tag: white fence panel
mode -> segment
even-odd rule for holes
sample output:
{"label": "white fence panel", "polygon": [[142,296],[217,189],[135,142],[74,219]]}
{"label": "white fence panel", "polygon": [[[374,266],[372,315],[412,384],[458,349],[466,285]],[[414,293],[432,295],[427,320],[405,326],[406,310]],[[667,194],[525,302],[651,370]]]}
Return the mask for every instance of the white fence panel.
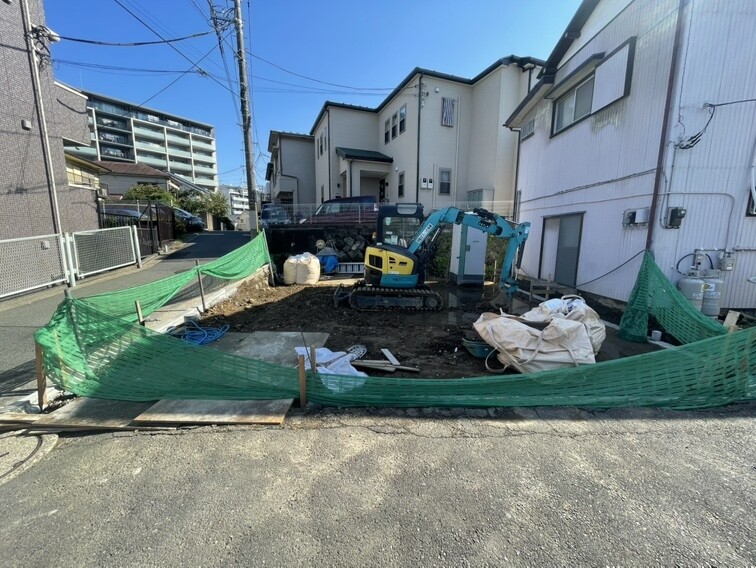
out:
{"label": "white fence panel", "polygon": [[134,243],[134,236],[133,229],[129,226],[72,233],[74,262],[76,269],[76,275],[81,278],[105,271],[138,263],[138,256]]}
{"label": "white fence panel", "polygon": [[64,282],[67,278],[63,241],[60,235],[44,235],[32,237],[4,240],[0,241],[0,298],[37,289]]}

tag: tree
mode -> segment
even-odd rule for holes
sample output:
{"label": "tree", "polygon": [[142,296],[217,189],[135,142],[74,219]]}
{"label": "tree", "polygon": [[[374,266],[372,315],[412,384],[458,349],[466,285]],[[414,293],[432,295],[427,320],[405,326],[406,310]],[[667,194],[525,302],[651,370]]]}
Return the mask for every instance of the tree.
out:
{"label": "tree", "polygon": [[210,213],[212,216],[222,218],[227,217],[229,213],[229,204],[227,198],[221,193],[214,192],[198,195],[188,196],[181,200],[181,207],[194,214],[199,214]]}
{"label": "tree", "polygon": [[175,196],[164,188],[154,184],[139,184],[129,189],[123,196],[123,200],[146,200],[159,201],[171,204],[171,205],[176,202]]}

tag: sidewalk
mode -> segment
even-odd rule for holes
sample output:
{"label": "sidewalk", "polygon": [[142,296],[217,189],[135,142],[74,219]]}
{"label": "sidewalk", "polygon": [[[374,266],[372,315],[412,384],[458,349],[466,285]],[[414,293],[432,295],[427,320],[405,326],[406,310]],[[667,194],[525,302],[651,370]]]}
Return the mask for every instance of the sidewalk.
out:
{"label": "sidewalk", "polygon": [[[36,392],[34,349],[34,333],[47,323],[64,296],[65,285],[51,289],[0,302],[0,404],[0,408],[23,397]],[[158,280],[192,268],[197,260],[202,264],[209,262],[249,242],[249,234],[241,232],[209,232],[197,235],[173,253],[160,257],[154,257],[146,261],[142,269],[131,267],[81,281],[72,290],[74,297],[85,297],[102,293],[115,291]]]}

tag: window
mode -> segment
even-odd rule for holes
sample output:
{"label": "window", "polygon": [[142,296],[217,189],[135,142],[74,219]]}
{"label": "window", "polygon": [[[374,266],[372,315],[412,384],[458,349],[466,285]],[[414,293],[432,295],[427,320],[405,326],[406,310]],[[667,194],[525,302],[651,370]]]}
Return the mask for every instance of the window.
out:
{"label": "window", "polygon": [[398,176],[398,197],[400,198],[404,197],[405,179],[405,172],[401,172]]}
{"label": "window", "polygon": [[585,117],[591,114],[591,110],[593,94],[594,78],[595,77],[591,76],[556,102],[554,106],[554,118],[553,133],[556,133]]}
{"label": "window", "polygon": [[452,169],[439,169],[439,195],[451,195],[451,179]]}
{"label": "window", "polygon": [[522,126],[520,134],[520,141],[524,140],[528,138],[534,134],[534,119],[531,119]]}
{"label": "window", "polygon": [[398,121],[398,113],[394,113],[391,120],[391,135],[392,139],[396,138],[398,131],[397,133]]}
{"label": "window", "polygon": [[390,121],[391,120],[387,119],[384,124],[384,144],[388,144],[388,143],[390,139]]}
{"label": "window", "polygon": [[454,127],[455,99],[443,97],[442,102],[441,126]]}
{"label": "window", "polygon": [[401,133],[405,132],[406,128],[407,105],[405,104],[400,108],[399,115],[399,132]]}

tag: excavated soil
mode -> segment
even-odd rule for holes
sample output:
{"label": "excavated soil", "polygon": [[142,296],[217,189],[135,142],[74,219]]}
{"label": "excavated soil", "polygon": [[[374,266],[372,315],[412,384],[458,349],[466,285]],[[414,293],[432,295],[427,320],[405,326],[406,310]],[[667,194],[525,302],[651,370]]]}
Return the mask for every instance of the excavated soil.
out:
{"label": "excavated soil", "polygon": [[[361,312],[346,306],[333,307],[333,294],[340,281],[322,282],[315,286],[278,286],[273,288],[261,281],[250,281],[243,284],[233,298],[215,306],[203,321],[203,325],[216,327],[227,323],[231,330],[239,332],[272,331],[324,332],[330,334],[325,346],[334,351],[341,351],[355,344],[366,345],[368,352],[364,359],[384,359],[381,349],[388,348],[403,365],[419,368],[419,373],[397,371],[390,376],[450,377],[478,376],[486,374],[484,361],[471,356],[462,345],[461,338],[478,339],[471,323],[490,306],[483,298],[496,296],[498,291],[492,286],[483,290],[464,290],[464,307],[446,307],[442,312]],[[441,283],[430,283],[448,305],[449,287]],[[459,303],[458,299],[452,296],[451,304]],[[492,366],[499,366],[492,356]],[[381,374],[371,370],[369,374]]]}

